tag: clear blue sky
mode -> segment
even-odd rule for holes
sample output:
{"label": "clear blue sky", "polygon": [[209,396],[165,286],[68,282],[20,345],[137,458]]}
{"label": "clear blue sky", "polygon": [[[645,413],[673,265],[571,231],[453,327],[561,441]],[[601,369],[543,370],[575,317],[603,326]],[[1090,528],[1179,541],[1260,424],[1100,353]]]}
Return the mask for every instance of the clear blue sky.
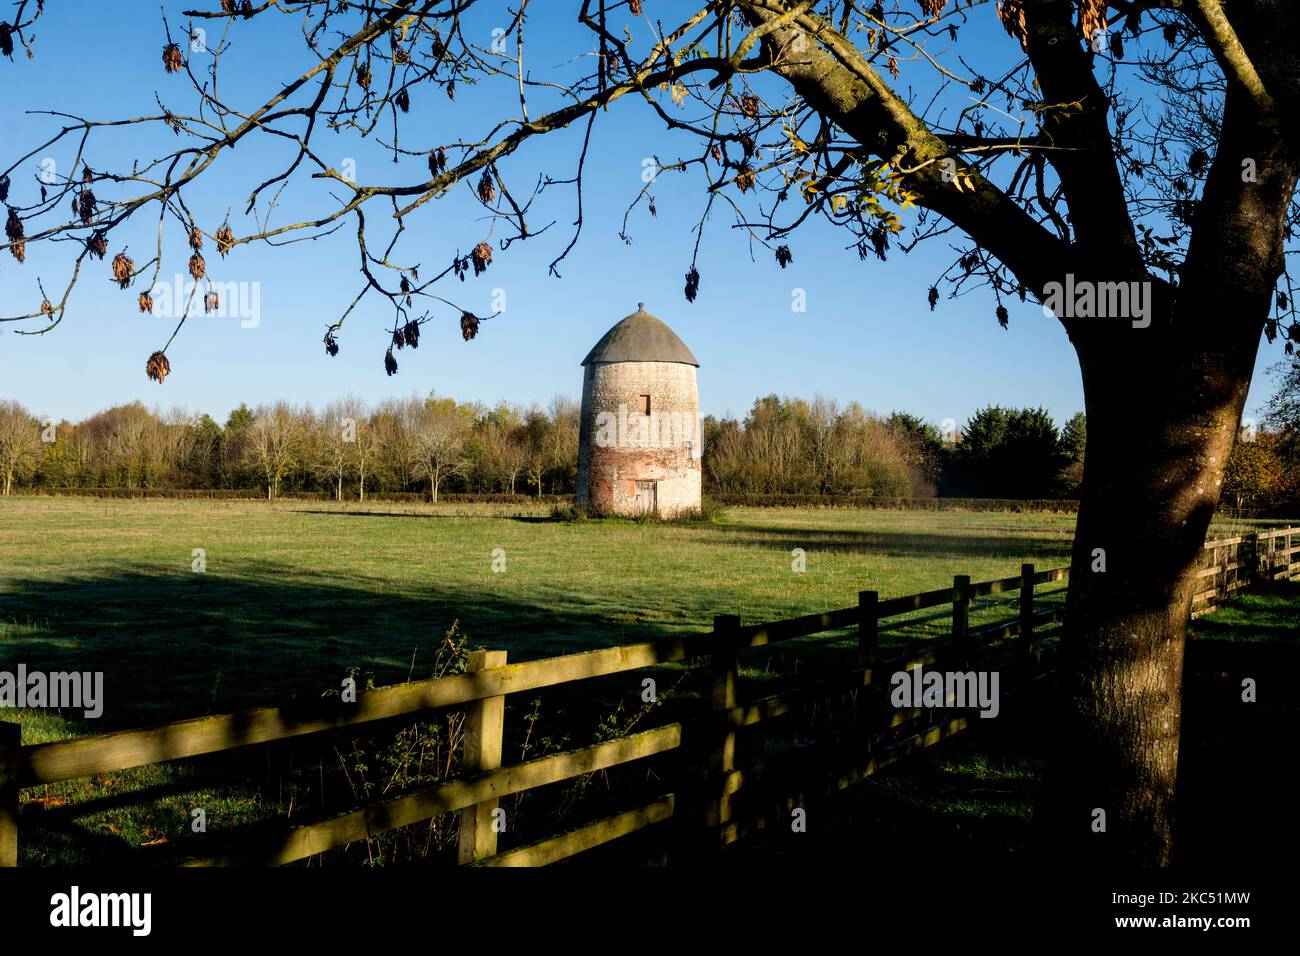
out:
{"label": "clear blue sky", "polygon": [[[165,342],[175,320],[139,315],[135,288],[122,293],[108,280],[108,261],[90,264],[61,327],[46,336],[28,338],[0,328],[0,397],[18,399],[40,416],[76,419],[112,404],[136,400],[166,408],[179,405],[223,420],[233,406],[283,398],[318,405],[349,392],[371,399],[429,389],[464,400],[546,403],[556,393],[579,394],[582,358],[602,332],[641,303],[677,330],[699,359],[703,412],[742,415],[756,396],[772,392],[810,397],[818,392],[883,413],[901,408],[931,419],[964,419],[982,404],[1043,405],[1060,421],[1083,407],[1078,368],[1064,331],[1035,306],[1012,303],[1009,331],[997,326],[991,294],[978,292],[928,310],[925,291],[953,254],[945,239],[934,240],[910,255],[860,261],[844,234],[815,223],[789,239],[795,262],[782,271],[765,248],[751,245],[721,203],[705,228],[699,297],[687,304],[681,289],[704,199],[700,177],[665,174],[655,186],[657,219],[640,207],[632,216],[630,246],[618,239],[625,207],[636,197],[645,156],[669,162],[692,151],[695,142],[668,134],[644,104],[624,102],[597,121],[587,166],[584,234],[554,279],[545,268],[570,239],[574,214],[572,186],[553,186],[539,199],[530,224],[551,229],[502,253],[484,276],[443,283],[436,291],[480,315],[490,313],[493,289],[505,289],[508,309],[466,345],[450,308],[433,306],[440,320],[424,328],[419,351],[402,351],[398,376],[384,375],[382,327],[392,321],[388,305],[370,299],[347,321],[336,358],[326,356],[320,337],[361,287],[352,221],[335,237],[283,247],[240,247],[224,262],[206,248],[213,279],[260,284],[260,326],[241,329],[238,319],[192,319],[169,351],[174,373],[162,386],[145,379],[144,360]],[[40,26],[36,59],[0,60],[6,95],[0,101],[4,163],[46,139],[59,122],[22,111],[54,109],[98,119],[155,113],[154,94],[179,113],[195,107],[187,81],[162,71],[163,32],[158,4],[53,0]],[[248,109],[300,72],[304,54],[294,19],[270,16],[275,32],[232,25],[233,49],[223,58],[222,91]],[[518,106],[509,86],[478,90],[461,85],[454,104],[433,89],[417,92],[401,140],[412,149],[485,134],[493,117]],[[488,226],[462,186],[458,195],[429,204],[409,224],[397,260],[421,263],[426,278],[487,235]],[[250,231],[243,200],[273,162],[285,162],[288,144],[246,144],[228,156],[185,199],[210,232],[232,207],[235,233]],[[526,57],[535,77],[572,75],[591,40],[551,3],[530,21]],[[54,299],[66,280],[69,246],[29,247],[27,266],[0,260],[0,315],[29,310],[39,303],[38,275]],[[501,167],[513,192],[527,197],[541,172],[563,179],[573,175],[582,129],[537,138]],[[324,131],[314,142],[330,161],[356,159],[360,181],[414,181],[424,164],[409,158],[399,168],[375,145]],[[86,159],[100,169],[150,156],[181,141],[166,133],[130,127],[93,138]],[[322,186],[299,179],[282,197],[274,222],[297,221],[324,207]],[[127,243],[138,262],[150,259],[157,207],[110,240],[110,256]],[[183,270],[188,253],[183,236],[171,222],[163,280]],[[11,201],[32,202],[38,161],[15,174]],[[1268,397],[1262,368],[1281,357],[1280,347],[1264,347],[1248,409]],[[990,9],[977,28],[989,43],[1010,45]],[[388,218],[376,203],[367,216],[374,246]],[[493,24],[481,18],[465,28],[489,46]],[[179,28],[186,3],[165,2],[174,32]],[[806,289],[807,312],[790,310],[795,288]],[[64,170],[72,155],[67,145],[49,153]],[[207,22],[211,44],[225,27]],[[555,105],[537,97],[532,112]]]}

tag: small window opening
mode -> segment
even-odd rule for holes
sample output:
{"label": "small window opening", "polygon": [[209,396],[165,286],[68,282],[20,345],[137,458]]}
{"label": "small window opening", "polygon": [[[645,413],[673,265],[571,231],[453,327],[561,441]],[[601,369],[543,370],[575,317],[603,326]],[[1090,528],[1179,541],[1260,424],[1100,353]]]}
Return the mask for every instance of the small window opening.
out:
{"label": "small window opening", "polygon": [[641,414],[648,416],[651,414],[651,396],[647,394],[640,396]]}

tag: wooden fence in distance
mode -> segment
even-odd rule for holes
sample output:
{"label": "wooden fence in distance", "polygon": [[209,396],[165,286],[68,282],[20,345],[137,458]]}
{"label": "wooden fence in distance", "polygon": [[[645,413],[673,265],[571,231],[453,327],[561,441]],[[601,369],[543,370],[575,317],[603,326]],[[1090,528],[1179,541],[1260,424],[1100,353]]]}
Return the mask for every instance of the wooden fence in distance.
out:
{"label": "wooden fence in distance", "polygon": [[[21,744],[21,724],[0,722],[0,866],[17,866],[21,789],[348,728],[455,707],[467,708],[463,777],[283,831],[275,839],[186,862],[190,865],[286,864],[445,813],[461,811],[457,860],[463,864],[506,866],[549,864],[652,826],[684,820],[709,845],[732,842],[762,823],[736,813],[737,796],[765,789],[805,793],[810,782],[783,772],[780,756],[738,767],[736,738],[831,696],[865,691],[881,704],[890,673],[945,662],[968,663],[980,650],[991,654],[985,667],[1007,666],[1022,677],[1019,687],[1045,674],[1053,651],[1035,644],[1035,630],[1062,619],[1063,605],[1036,610],[1036,587],[1068,580],[1068,567],[1040,571],[1025,563],[1017,576],[976,583],[957,575],[951,587],[882,600],[875,591],[862,591],[855,606],[774,622],[742,626],[737,616],[718,616],[710,632],[511,664],[503,651],[475,651],[466,673],[365,691],[353,704],[332,703],[311,709],[267,707],[43,744]],[[707,713],[584,748],[501,766],[505,696],[685,660],[708,661],[711,687]],[[702,786],[685,782],[643,805],[499,854],[493,817],[501,798],[688,747],[700,753],[707,771]],[[857,652],[841,672],[782,693],[741,701],[736,688],[741,652],[805,636],[856,628]],[[858,735],[850,766],[836,766],[818,786],[840,789],[969,727],[968,712],[879,706],[869,709],[870,733]],[[1291,538],[1297,528],[1208,542],[1205,576],[1214,586],[1196,595],[1201,609],[1259,578],[1293,577],[1300,572]],[[881,659],[880,622],[941,605],[951,607],[952,635],[902,657]],[[1018,594],[1016,617],[971,628],[971,601],[1004,592]],[[797,759],[783,769],[803,770]]]}
{"label": "wooden fence in distance", "polygon": [[1204,585],[1193,596],[1192,618],[1196,618],[1212,612],[1222,603],[1230,599],[1240,591],[1259,584],[1281,580],[1292,580],[1300,571],[1297,555],[1300,551],[1300,528],[1288,527],[1248,533],[1243,535],[1207,541],[1202,552],[1202,569],[1199,574]]}

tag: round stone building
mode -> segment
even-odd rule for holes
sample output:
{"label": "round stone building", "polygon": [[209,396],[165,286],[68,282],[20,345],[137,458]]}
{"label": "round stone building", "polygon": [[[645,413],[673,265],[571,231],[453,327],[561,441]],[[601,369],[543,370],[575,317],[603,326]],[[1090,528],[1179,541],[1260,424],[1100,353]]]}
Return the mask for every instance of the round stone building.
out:
{"label": "round stone building", "polygon": [[638,310],[617,323],[600,339],[581,364],[584,368],[576,494],[578,509],[597,514],[633,515],[652,511],[666,517],[701,508],[701,431],[696,373],[698,362],[676,333],[638,304]]}

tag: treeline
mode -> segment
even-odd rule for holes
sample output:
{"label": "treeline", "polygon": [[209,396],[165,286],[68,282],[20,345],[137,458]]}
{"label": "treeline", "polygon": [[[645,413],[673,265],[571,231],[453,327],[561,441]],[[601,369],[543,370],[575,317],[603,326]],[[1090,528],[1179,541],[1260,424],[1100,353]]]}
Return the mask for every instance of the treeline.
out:
{"label": "treeline", "polygon": [[[546,408],[464,403],[432,394],[385,401],[373,406],[351,397],[317,409],[282,402],[250,408],[241,404],[222,424],[205,414],[150,410],[138,402],[110,408],[79,422],[39,420],[17,402],[0,400],[0,493],[26,488],[65,492],[80,489],[239,491],[257,488],[270,499],[283,494],[321,494],[342,500],[376,494],[405,495],[571,495],[575,490],[580,409],[574,400],[558,396]],[[1076,499],[1086,450],[1086,419],[1078,413],[1058,428],[1044,409],[985,407],[949,431],[902,411],[884,417],[822,397],[809,400],[771,395],[758,399],[744,418],[704,418],[704,490],[729,500],[815,497],[862,498]],[[1263,426],[1245,428],[1228,464],[1222,498],[1225,508],[1277,512],[1300,509],[1300,375],[1292,372]]]}
{"label": "treeline", "polygon": [[[463,403],[433,394],[388,400],[373,407],[353,397],[317,409],[280,403],[234,409],[224,423],[180,410],[161,412],[136,403],[113,407],[79,422],[39,420],[17,402],[0,402],[0,480],[6,495],[16,488],[216,491],[260,488],[269,499],[284,494],[325,494],[341,500],[376,494],[422,494],[435,501],[441,493],[561,495],[574,493],[578,450],[579,406],[559,396],[547,408]],[[1075,494],[1085,444],[1083,416],[1072,418],[1059,433],[1043,409],[983,409],[951,435],[913,415],[897,412],[886,418],[823,397],[807,400],[771,395],[758,399],[744,419],[707,417],[703,422],[705,489],[717,495],[870,496],[916,499],[937,495],[988,498],[1061,498]]]}
{"label": "treeline", "polygon": [[770,396],[758,400],[745,420],[705,421],[704,443],[707,486],[723,494],[838,495],[902,497],[951,497],[1041,499],[1074,497],[1081,477],[1086,435],[1084,415],[1075,415],[1059,431],[1045,409],[979,409],[962,428],[948,431],[902,411],[880,419],[854,403],[842,408],[836,401],[820,397],[811,401]]}
{"label": "treeline", "polygon": [[325,492],[336,499],[363,498],[375,492],[423,492],[434,501],[445,488],[463,492],[555,494],[572,492],[576,465],[579,408],[573,401],[557,397],[548,408],[486,407],[434,396],[387,400],[372,408],[357,398],[346,399],[318,409],[281,402],[251,408],[241,404],[222,425],[206,414],[196,416],[177,409],[163,414],[136,403],[114,407],[79,422],[40,422],[16,402],[0,402],[0,478],[6,495],[16,486],[57,489],[96,488],[149,489],[263,489],[268,498],[300,492]]}

